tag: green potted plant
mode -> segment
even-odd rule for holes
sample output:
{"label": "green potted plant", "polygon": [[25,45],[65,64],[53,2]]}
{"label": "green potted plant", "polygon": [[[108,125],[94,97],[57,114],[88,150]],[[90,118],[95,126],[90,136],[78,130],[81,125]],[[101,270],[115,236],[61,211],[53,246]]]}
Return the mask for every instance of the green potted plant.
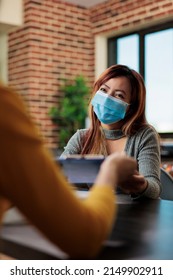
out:
{"label": "green potted plant", "polygon": [[84,128],[85,126],[85,122],[87,115],[87,98],[89,93],[89,89],[83,76],[78,76],[72,81],[64,80],[64,85],[60,88],[63,94],[58,103],[56,107],[52,107],[49,111],[49,115],[54,123],[58,125],[59,129],[59,143],[58,147],[61,151],[67,143],[71,136],[75,133],[77,129]]}

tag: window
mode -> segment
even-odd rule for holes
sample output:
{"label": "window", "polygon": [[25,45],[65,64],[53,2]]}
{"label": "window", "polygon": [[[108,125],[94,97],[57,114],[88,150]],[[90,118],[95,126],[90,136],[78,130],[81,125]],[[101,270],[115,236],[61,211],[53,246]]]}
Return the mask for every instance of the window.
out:
{"label": "window", "polygon": [[[138,34],[135,34],[127,36],[117,39],[117,63],[120,64],[124,64],[129,65],[129,66],[137,71],[139,71],[139,36]],[[129,52],[130,49],[130,54]]]}
{"label": "window", "polygon": [[146,116],[149,123],[153,125],[160,134],[164,137],[173,136],[173,21],[172,23],[166,24],[156,28],[152,28],[129,34],[125,34],[120,37],[116,37],[108,39],[108,60],[109,66],[116,63],[121,64],[125,64],[139,72],[143,75],[145,81],[147,93],[146,106]]}

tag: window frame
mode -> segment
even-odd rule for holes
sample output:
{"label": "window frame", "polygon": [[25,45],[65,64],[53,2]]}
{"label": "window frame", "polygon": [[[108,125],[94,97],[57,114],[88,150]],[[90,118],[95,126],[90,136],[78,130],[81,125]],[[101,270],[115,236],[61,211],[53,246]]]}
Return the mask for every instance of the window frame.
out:
{"label": "window frame", "polygon": [[[144,28],[137,30],[137,29],[130,32],[125,32],[119,35],[108,38],[107,45],[107,50],[108,50],[107,54],[108,68],[112,65],[117,63],[117,40],[126,36],[137,34],[139,37],[139,71],[145,81],[145,63],[144,65],[145,57],[145,39],[144,41],[145,35],[147,35],[156,32],[165,30],[171,28],[173,28],[173,20],[170,21],[165,23],[163,23]],[[169,131],[171,132],[158,132],[162,139],[163,138],[173,138],[173,132]]]}

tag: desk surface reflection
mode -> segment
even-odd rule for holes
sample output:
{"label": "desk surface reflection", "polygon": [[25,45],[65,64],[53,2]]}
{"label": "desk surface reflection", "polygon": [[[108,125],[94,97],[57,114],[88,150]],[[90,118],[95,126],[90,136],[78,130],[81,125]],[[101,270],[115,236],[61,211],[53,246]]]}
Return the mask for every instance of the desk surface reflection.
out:
{"label": "desk surface reflection", "polygon": [[[118,195],[118,214],[113,229],[109,238],[103,245],[102,249],[96,259],[133,259],[146,259],[150,260],[155,259],[173,259],[173,201],[159,200],[153,200],[147,199],[140,201],[132,201],[131,198],[126,195]],[[68,256],[45,239],[37,230],[27,223],[20,224],[8,224],[3,226],[1,238],[1,252],[18,259],[66,259]],[[80,196],[83,197],[88,193],[85,192],[80,192]]]}

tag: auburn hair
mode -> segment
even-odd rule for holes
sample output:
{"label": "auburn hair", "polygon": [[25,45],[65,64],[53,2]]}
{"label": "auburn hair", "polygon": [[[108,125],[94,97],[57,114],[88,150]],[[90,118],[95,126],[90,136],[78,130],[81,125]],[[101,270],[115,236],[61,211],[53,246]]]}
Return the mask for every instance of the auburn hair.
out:
{"label": "auburn hair", "polygon": [[89,106],[89,110],[90,126],[83,140],[83,148],[81,154],[100,154],[107,155],[106,147],[105,142],[105,138],[103,132],[101,128],[101,124],[94,112],[93,107],[91,101],[95,94],[104,83],[113,78],[120,77],[125,77],[129,80],[131,87],[131,101],[129,109],[126,114],[125,118],[123,120],[121,129],[125,136],[129,136],[135,134],[140,128],[148,125],[145,115],[146,90],[143,78],[139,73],[132,69],[124,65],[113,65],[105,70],[96,81],[93,88],[93,92],[90,99]]}

